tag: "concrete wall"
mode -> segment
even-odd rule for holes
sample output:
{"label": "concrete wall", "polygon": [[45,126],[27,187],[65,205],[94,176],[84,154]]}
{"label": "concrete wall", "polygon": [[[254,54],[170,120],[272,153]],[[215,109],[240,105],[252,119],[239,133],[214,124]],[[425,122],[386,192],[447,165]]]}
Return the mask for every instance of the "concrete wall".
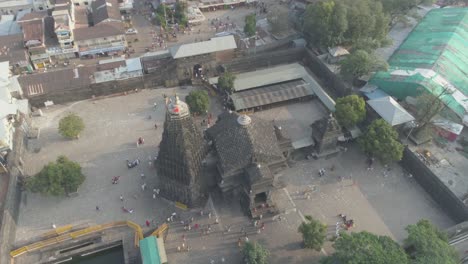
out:
{"label": "concrete wall", "polygon": [[42,95],[32,97],[28,98],[31,106],[38,107],[44,107],[44,102],[49,100],[54,102],[56,104],[61,104],[69,102],[83,100],[91,98],[94,96],[104,96],[112,94],[124,92],[136,89],[140,89],[144,88],[143,82],[143,78],[135,78],[126,80],[118,81],[113,81],[102,83],[96,84],[92,84],[88,86],[84,87],[66,90],[62,90]]}
{"label": "concrete wall", "polygon": [[331,97],[335,98],[334,99],[348,95],[351,91],[347,88],[341,78],[331,71],[317,56],[307,49],[305,53],[304,62],[305,66],[309,68],[309,70],[315,74],[322,82],[324,87]]}
{"label": "concrete wall", "polygon": [[412,152],[407,148],[405,148],[403,158],[401,162],[402,166],[410,173],[412,174],[414,178],[454,221],[458,223],[468,220],[468,208],[424,163]]}
{"label": "concrete wall", "polygon": [[0,213],[1,220],[0,221],[1,226],[0,229],[0,263],[10,263],[10,258],[9,254],[12,249],[12,246],[15,240],[16,230],[16,223],[18,219],[19,210],[19,206],[21,199],[21,192],[17,183],[21,173],[21,165],[20,158],[24,149],[24,138],[25,140],[24,132],[18,128],[15,134],[15,149],[9,154],[8,159],[9,177],[7,194],[4,201],[2,210]]}
{"label": "concrete wall", "polygon": [[281,64],[286,64],[301,61],[304,55],[304,48],[295,48],[291,49],[287,49],[268,52],[264,52],[249,56],[241,57],[236,58],[224,64],[228,71],[236,73],[244,72],[253,71],[260,68],[265,68]]}

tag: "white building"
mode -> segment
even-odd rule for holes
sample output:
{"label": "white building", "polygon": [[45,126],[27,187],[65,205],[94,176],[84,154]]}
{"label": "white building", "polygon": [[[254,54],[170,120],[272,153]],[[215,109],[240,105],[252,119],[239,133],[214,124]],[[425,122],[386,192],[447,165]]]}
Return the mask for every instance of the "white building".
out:
{"label": "white building", "polygon": [[12,150],[13,148],[13,140],[15,129],[15,123],[21,114],[25,115],[29,114],[28,100],[20,100],[13,97],[12,95],[21,95],[21,90],[16,76],[10,77],[9,62],[5,62],[0,62],[0,152]]}
{"label": "white building", "polygon": [[143,76],[142,67],[140,60],[140,58],[136,58],[126,59],[122,57],[112,59],[99,61],[98,69],[102,70],[94,72],[94,77],[95,83],[101,83],[111,81],[122,80],[134,78],[140,78]]}

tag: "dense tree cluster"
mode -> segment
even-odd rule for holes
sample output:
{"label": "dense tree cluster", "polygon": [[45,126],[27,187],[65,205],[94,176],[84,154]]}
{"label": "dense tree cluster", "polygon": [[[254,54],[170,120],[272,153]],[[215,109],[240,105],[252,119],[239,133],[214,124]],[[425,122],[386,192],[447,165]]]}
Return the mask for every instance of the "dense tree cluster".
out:
{"label": "dense tree cluster", "polygon": [[309,248],[318,251],[320,251],[324,243],[326,238],[327,226],[319,221],[315,219],[310,216],[305,216],[306,221],[301,224],[298,229],[298,232],[302,234],[304,245],[305,248]]}
{"label": "dense tree cluster", "polygon": [[203,90],[194,90],[196,91],[191,91],[186,97],[186,102],[188,105],[192,113],[201,114],[206,113],[210,105],[210,100],[207,91]]}
{"label": "dense tree cluster", "polygon": [[356,95],[350,95],[345,97],[339,98],[336,103],[336,109],[335,114],[338,121],[340,125],[350,128],[357,124],[365,119],[366,115],[366,110],[365,106],[366,106],[365,102],[363,98]]}
{"label": "dense tree cluster", "polygon": [[85,176],[82,174],[81,167],[78,163],[71,161],[64,156],[59,156],[55,162],[51,162],[45,166],[36,176],[26,179],[26,188],[33,192],[38,192],[47,195],[59,196],[71,193],[76,192],[78,187],[84,182]]}
{"label": "dense tree cluster", "polygon": [[71,113],[59,120],[59,125],[58,129],[60,134],[65,137],[70,139],[74,139],[78,138],[80,133],[83,131],[85,127],[84,122],[81,117],[73,113]]}
{"label": "dense tree cluster", "polygon": [[356,233],[341,233],[339,238],[334,243],[335,252],[331,255],[321,259],[320,264],[341,264],[348,263],[371,264],[438,264],[442,263],[447,264],[453,264],[458,263],[459,258],[454,248],[449,245],[446,235],[440,231],[427,220],[421,220],[415,225],[409,225],[406,229],[408,232],[408,236],[404,243],[404,247],[402,247],[388,236],[379,236],[365,231]]}
{"label": "dense tree cluster", "polygon": [[244,245],[243,249],[244,259],[245,263],[252,264],[267,264],[270,253],[267,249],[257,242],[246,242]]}
{"label": "dense tree cluster", "polygon": [[398,134],[394,128],[383,119],[377,119],[368,126],[366,131],[363,136],[359,137],[359,143],[362,148],[364,152],[371,156],[374,156],[380,159],[382,162],[387,163],[393,161],[400,161],[403,155],[403,151],[404,147],[398,140]]}
{"label": "dense tree cluster", "polygon": [[382,3],[378,1],[372,0],[340,1],[342,0],[328,0],[318,2],[314,4],[308,5],[304,17],[304,23],[303,28],[305,33],[314,44],[326,47],[331,47],[340,44],[359,45],[363,46],[364,44],[368,45],[372,44],[378,47],[385,41],[389,26],[390,18],[383,10]]}
{"label": "dense tree cluster", "polygon": [[244,33],[249,37],[255,36],[256,32],[256,14],[246,15],[245,20]]}
{"label": "dense tree cluster", "polygon": [[219,76],[217,85],[220,90],[223,90],[229,93],[230,95],[233,91],[234,87],[235,75],[229,72],[224,72],[223,74]]}
{"label": "dense tree cluster", "polygon": [[167,25],[167,23],[173,23],[173,24],[177,23],[181,26],[186,27],[188,23],[188,19],[186,15],[186,7],[187,9],[186,3],[181,2],[177,2],[174,7],[174,9],[166,5],[162,4],[158,6],[154,15],[154,19],[155,23],[165,28]]}
{"label": "dense tree cluster", "polygon": [[304,16],[303,30],[313,44],[325,47],[332,47],[340,44],[353,46],[353,48],[363,49],[369,52],[388,43],[386,36],[392,21],[398,17],[407,14],[409,10],[420,4],[431,4],[435,0],[356,0],[352,1],[336,0],[323,0],[307,6]]}
{"label": "dense tree cluster", "polygon": [[374,71],[381,70],[386,71],[388,68],[388,64],[384,61],[379,58],[372,53],[368,53],[367,51],[363,50],[357,50],[340,62],[340,73],[344,78],[349,80],[353,80]]}
{"label": "dense tree cluster", "polygon": [[380,264],[409,264],[408,259],[403,248],[389,237],[385,236],[378,236],[368,232],[364,231],[363,232],[347,234],[348,233],[342,233],[340,237],[336,241],[333,246],[335,248],[335,252],[330,256],[326,257],[321,260],[321,264],[348,263],[373,264],[379,263]]}
{"label": "dense tree cluster", "polygon": [[450,264],[454,264],[459,263],[459,256],[453,247],[448,244],[448,240],[446,234],[440,231],[427,220],[421,220],[415,225],[409,225],[406,229],[408,233],[408,237],[404,242],[411,264],[437,264],[441,263]]}

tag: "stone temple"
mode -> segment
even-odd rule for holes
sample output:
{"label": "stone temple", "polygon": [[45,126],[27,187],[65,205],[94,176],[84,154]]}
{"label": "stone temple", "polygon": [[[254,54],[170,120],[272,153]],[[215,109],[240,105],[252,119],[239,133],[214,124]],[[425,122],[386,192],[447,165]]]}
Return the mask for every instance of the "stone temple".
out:
{"label": "stone temple", "polygon": [[200,180],[202,169],[202,163],[207,153],[207,146],[200,131],[195,125],[189,111],[187,104],[181,101],[176,95],[174,100],[169,99],[166,104],[167,109],[163,133],[156,165],[157,174],[160,178],[160,185],[161,195],[167,199],[182,203],[188,206],[194,206],[199,200],[201,195],[200,190]]}
{"label": "stone temple", "polygon": [[276,174],[280,171],[288,167],[287,160],[291,146],[290,140],[282,135],[281,128],[274,126],[273,122],[250,116],[240,114],[233,112],[225,112],[219,116],[217,122],[205,132],[215,154],[217,161],[216,166],[218,173],[218,185],[224,196],[234,196],[241,201],[241,204],[254,218],[267,212],[276,212],[275,206],[271,199],[272,192],[275,188]]}

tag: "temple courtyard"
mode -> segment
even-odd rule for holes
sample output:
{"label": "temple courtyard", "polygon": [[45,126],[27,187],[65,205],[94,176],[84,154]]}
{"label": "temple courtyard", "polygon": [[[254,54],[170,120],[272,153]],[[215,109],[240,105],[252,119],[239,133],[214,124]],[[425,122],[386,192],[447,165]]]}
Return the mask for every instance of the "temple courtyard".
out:
{"label": "temple courtyard", "polygon": [[[157,154],[163,128],[165,113],[163,94],[172,95],[176,92],[182,100],[192,88],[180,88],[145,90],[131,94],[54,106],[43,110],[43,117],[34,117],[34,125],[40,127],[40,137],[28,141],[28,154],[23,158],[26,175],[34,175],[47,163],[56,159],[61,154],[80,163],[87,178],[75,197],[46,197],[28,192],[23,192],[17,231],[17,247],[36,240],[43,233],[52,230],[52,225],[60,226],[69,224],[87,226],[122,220],[130,220],[142,226],[145,232],[152,230],[175,212],[178,216],[176,221],[171,222],[166,243],[166,249],[171,263],[239,263],[241,256],[238,245],[238,238],[262,241],[272,253],[271,263],[308,263],[332,251],[329,241],[321,253],[302,249],[301,238],[297,230],[305,215],[310,215],[327,224],[330,238],[336,233],[337,215],[341,213],[355,220],[356,225],[351,231],[367,230],[377,234],[388,235],[401,242],[406,236],[404,228],[422,218],[430,219],[438,228],[446,228],[454,224],[421,187],[403,172],[398,164],[389,165],[391,169],[384,174],[384,168],[376,163],[373,170],[368,170],[364,156],[355,143],[348,145],[347,150],[327,159],[309,160],[300,157],[290,162],[290,168],[282,171],[279,178],[285,184],[273,193],[280,213],[275,216],[265,215],[261,221],[265,228],[259,234],[250,219],[240,209],[238,199],[225,200],[214,190],[205,207],[185,211],[175,207],[174,203],[158,197],[153,199],[153,188],[157,188],[158,180],[154,167],[150,162]],[[254,114],[260,117],[277,122],[288,131],[295,140],[310,135],[310,124],[327,113],[317,100],[278,107]],[[74,112],[84,119],[86,128],[78,140],[65,140],[57,133],[58,120],[69,112]],[[200,228],[185,231],[181,221],[187,222],[191,217]],[[142,161],[136,168],[128,169],[125,161],[138,158]],[[214,101],[210,111],[216,116],[222,108]],[[321,167],[327,170],[325,177],[318,177],[318,171]],[[137,147],[136,142],[139,137],[145,138],[145,144]],[[118,184],[111,184],[113,176],[121,176]],[[133,214],[122,212],[122,206],[134,210]],[[200,229],[211,227],[210,234],[203,234]],[[146,227],[145,220],[151,220],[151,227]],[[121,194],[125,201],[118,199]]]}

